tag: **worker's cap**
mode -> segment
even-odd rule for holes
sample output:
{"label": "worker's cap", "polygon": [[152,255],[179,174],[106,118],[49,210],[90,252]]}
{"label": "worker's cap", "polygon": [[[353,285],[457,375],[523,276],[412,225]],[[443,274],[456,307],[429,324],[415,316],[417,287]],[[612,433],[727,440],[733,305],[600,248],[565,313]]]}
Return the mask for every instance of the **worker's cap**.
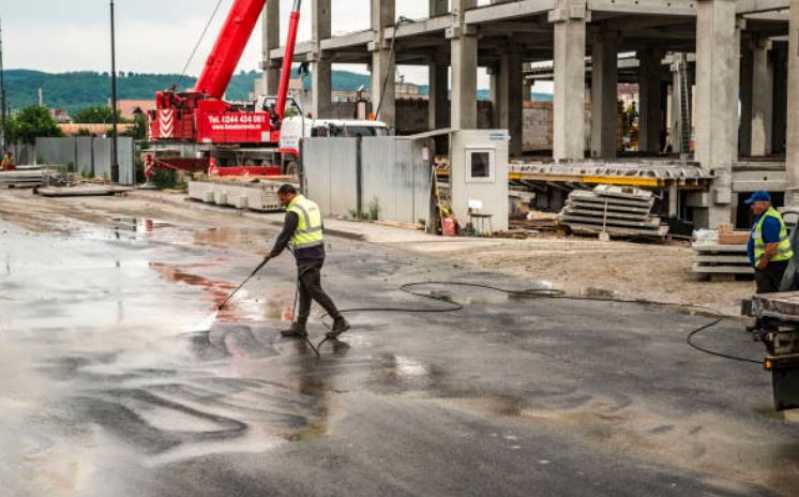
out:
{"label": "worker's cap", "polygon": [[758,191],[751,194],[750,196],[745,202],[746,205],[749,205],[755,202],[763,201],[767,202],[771,202],[771,197],[769,193],[765,191]]}

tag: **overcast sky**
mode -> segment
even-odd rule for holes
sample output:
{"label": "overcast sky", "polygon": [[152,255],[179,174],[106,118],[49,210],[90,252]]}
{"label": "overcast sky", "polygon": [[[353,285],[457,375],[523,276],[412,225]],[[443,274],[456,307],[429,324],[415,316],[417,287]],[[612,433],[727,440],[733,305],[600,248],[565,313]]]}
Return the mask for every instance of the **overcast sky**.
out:
{"label": "overcast sky", "polygon": [[[87,70],[108,71],[110,66],[109,0],[0,0],[0,17],[2,21],[4,62],[7,69],[31,69],[52,72]],[[119,70],[150,73],[180,73],[218,0],[116,0],[117,24],[117,65]],[[333,0],[332,5],[334,35],[369,29],[369,0]],[[191,76],[199,74],[233,0],[222,0],[222,6],[188,71]],[[261,46],[261,27],[259,23],[239,66],[240,70],[259,69]],[[397,15],[412,18],[423,18],[428,16],[426,0],[397,0]],[[427,71],[423,68],[399,67],[407,80],[420,84],[427,84]],[[304,0],[299,40],[308,39],[310,30],[310,0]],[[293,0],[280,0],[283,34]],[[336,66],[340,69],[366,72],[365,66]],[[487,77],[481,73],[480,87],[488,87]],[[489,0],[480,0],[481,5]]]}

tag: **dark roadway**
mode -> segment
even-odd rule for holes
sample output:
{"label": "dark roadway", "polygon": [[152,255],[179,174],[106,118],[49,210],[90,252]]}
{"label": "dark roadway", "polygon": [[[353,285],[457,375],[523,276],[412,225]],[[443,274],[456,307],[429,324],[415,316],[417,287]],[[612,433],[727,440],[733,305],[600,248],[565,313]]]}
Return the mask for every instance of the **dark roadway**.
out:
{"label": "dark roadway", "polygon": [[[18,497],[65,496],[209,497],[258,496],[719,496],[799,495],[799,426],[772,412],[769,376],[758,367],[704,355],[685,346],[685,335],[709,318],[639,305],[558,300],[514,300],[492,291],[439,287],[467,306],[462,312],[443,314],[356,313],[349,316],[354,326],[339,345],[324,344],[320,361],[306,345],[277,336],[293,299],[293,262],[288,255],[274,262],[242,293],[229,311],[211,314],[216,304],[259,262],[256,256],[209,247],[195,228],[121,223],[117,229],[86,225],[68,235],[34,234],[0,220],[0,470],[0,495]],[[341,307],[388,306],[436,307],[397,291],[402,283],[426,280],[471,281],[521,289],[534,284],[488,273],[471,273],[438,259],[413,256],[394,249],[331,238],[325,284]],[[726,321],[698,339],[704,345],[758,360],[762,350],[742,333],[740,322]],[[314,318],[311,333],[320,339],[325,329]]]}

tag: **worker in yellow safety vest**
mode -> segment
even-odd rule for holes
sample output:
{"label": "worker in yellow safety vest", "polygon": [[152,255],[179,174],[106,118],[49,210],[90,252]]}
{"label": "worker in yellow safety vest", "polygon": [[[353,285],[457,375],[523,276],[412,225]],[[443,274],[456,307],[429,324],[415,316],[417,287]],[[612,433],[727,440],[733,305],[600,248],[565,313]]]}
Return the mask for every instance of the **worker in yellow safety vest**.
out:
{"label": "worker in yellow safety vest", "polygon": [[321,212],[317,204],[298,193],[293,185],[283,184],[278,191],[278,197],[281,203],[287,210],[283,229],[267,259],[278,257],[287,247],[292,252],[296,260],[298,271],[299,309],[295,320],[290,328],[281,332],[284,337],[299,338],[307,338],[306,327],[310,312],[312,301],[316,301],[334,320],[332,328],[327,334],[328,338],[335,339],[350,328],[332,300],[321,287],[321,271],[325,258],[323,225]]}
{"label": "worker in yellow safety vest", "polygon": [[793,255],[789,234],[783,219],[779,212],[772,207],[770,193],[763,191],[753,193],[745,202],[750,207],[755,217],[748,244],[747,250],[750,261],[755,270],[755,277],[758,294],[778,292],[787,266]]}

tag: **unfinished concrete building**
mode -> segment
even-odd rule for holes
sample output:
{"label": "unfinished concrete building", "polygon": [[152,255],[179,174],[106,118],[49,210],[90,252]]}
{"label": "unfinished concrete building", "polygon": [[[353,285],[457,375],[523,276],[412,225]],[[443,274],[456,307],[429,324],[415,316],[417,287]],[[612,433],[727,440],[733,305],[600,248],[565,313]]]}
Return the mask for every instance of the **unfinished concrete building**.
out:
{"label": "unfinished concrete building", "polygon": [[[693,222],[698,227],[734,222],[740,217],[739,196],[762,188],[776,193],[777,202],[796,205],[799,198],[799,50],[787,33],[799,31],[799,1],[792,10],[789,0],[518,0],[479,5],[476,0],[429,0],[429,19],[397,20],[395,0],[371,0],[371,30],[332,37],[331,0],[312,0],[312,40],[297,45],[297,60],[310,63],[312,78],[312,114],[325,118],[332,108],[332,63],[365,63],[371,70],[373,105],[381,109],[380,119],[393,126],[396,119],[395,66],[416,65],[429,67],[429,129],[478,129],[477,100],[479,66],[489,69],[495,126],[509,130],[512,161],[511,180],[539,192],[542,202],[555,202],[560,190],[604,181],[660,189],[663,193],[666,214]],[[534,79],[549,78],[555,83],[551,159],[525,157],[522,151],[522,111]],[[618,156],[618,83],[623,81],[638,83],[640,96],[640,152]],[[275,92],[282,55],[279,27],[279,2],[268,2],[264,33],[264,67],[267,92]]]}

